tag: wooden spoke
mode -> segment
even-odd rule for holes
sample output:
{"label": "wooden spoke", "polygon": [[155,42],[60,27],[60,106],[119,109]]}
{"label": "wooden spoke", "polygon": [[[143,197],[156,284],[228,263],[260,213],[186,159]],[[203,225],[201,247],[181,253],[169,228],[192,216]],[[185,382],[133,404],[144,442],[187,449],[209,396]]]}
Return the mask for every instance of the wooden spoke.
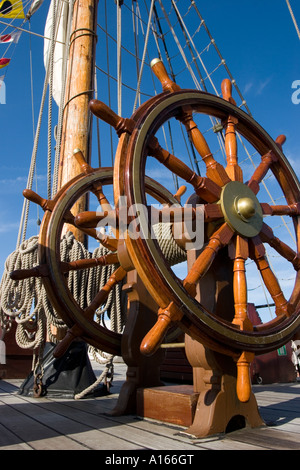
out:
{"label": "wooden spoke", "polygon": [[[32,202],[33,202],[39,205],[44,211],[48,211],[52,212],[54,208],[55,204],[55,202],[51,200],[48,200],[43,198],[33,191],[29,189],[25,189],[23,192],[24,197],[25,197]],[[64,216],[64,221],[75,226],[75,218],[71,211],[67,210],[69,211],[65,211]],[[96,239],[98,238],[96,230],[92,229],[88,229],[82,228],[81,230],[88,235]]]}
{"label": "wooden spoke", "polygon": [[162,209],[149,208],[149,212],[154,216],[153,218],[159,222],[176,222],[196,220],[198,216],[204,216],[204,221],[208,222],[219,219],[223,217],[223,213],[221,208],[219,204],[206,204],[204,205],[199,205],[199,208],[195,207],[169,207],[167,206]]}
{"label": "wooden spoke", "polygon": [[118,246],[118,239],[115,238],[107,235],[104,235],[100,234],[98,238],[98,239],[103,246],[109,250],[114,252],[115,251],[117,250]]}
{"label": "wooden spoke", "polygon": [[179,187],[177,191],[174,195],[174,197],[179,203],[181,202],[181,198],[185,193],[187,189],[187,187],[183,185]]}
{"label": "wooden spoke", "polygon": [[222,187],[230,181],[230,179],[227,174],[223,166],[215,160],[205,139],[203,135],[193,120],[191,113],[187,111],[187,112],[184,111],[180,120],[183,122],[193,144],[206,166],[206,173],[207,177],[213,181],[218,185]]}
{"label": "wooden spoke", "polygon": [[[238,122],[236,118],[232,116],[228,116],[227,120],[223,124],[225,131],[225,149],[227,160],[226,172],[232,181],[238,181],[243,182],[243,175],[242,170],[238,164],[237,151],[237,141],[236,136],[235,127]],[[232,83],[228,78],[222,81],[221,87],[223,98],[231,103],[235,105],[236,104],[232,96]]]}
{"label": "wooden spoke", "polygon": [[[248,316],[247,289],[245,262],[249,255],[248,241],[244,238],[238,235],[237,235],[234,241],[229,244],[229,256],[234,260],[233,269],[233,289],[235,314],[232,323],[239,326],[240,329],[244,331],[253,331],[253,326]],[[238,399],[244,403],[250,399],[251,391],[250,365],[254,358],[254,353],[244,351],[242,353],[237,361],[237,381],[236,390]]]}
{"label": "wooden spoke", "polygon": [[300,266],[300,259],[299,255],[286,244],[274,235],[273,231],[268,225],[264,223],[261,231],[259,236],[262,241],[267,243],[279,253],[280,255],[293,264],[295,270],[299,272]]}
{"label": "wooden spoke", "polygon": [[30,189],[24,189],[23,192],[23,196],[30,201],[40,206],[44,211],[49,210],[51,213],[53,209],[55,204],[52,200],[45,199],[43,198],[32,190]]}
{"label": "wooden spoke", "polygon": [[224,217],[220,204],[205,204],[204,207],[204,216],[205,222],[208,222],[219,219],[224,218]]}
{"label": "wooden spoke", "polygon": [[[273,163],[273,162],[277,161],[277,158],[273,152],[270,151],[261,157],[261,161],[257,168],[255,169],[254,173],[248,183],[248,185],[252,190],[256,195],[259,190],[259,186],[262,180],[265,176]],[[280,135],[276,140],[277,145],[281,148],[286,139],[284,135]]]}
{"label": "wooden spoke", "polygon": [[98,292],[93,300],[88,307],[84,310],[84,314],[86,318],[92,319],[95,312],[106,300],[109,294],[115,285],[122,280],[123,280],[127,273],[121,266],[116,269],[107,282],[103,288]]}
{"label": "wooden spoke", "polygon": [[[69,262],[61,262],[60,266],[63,273],[67,273],[70,271],[93,268],[100,266],[104,266],[119,263],[118,257],[116,253],[110,253],[99,258],[85,259],[80,259],[75,261]],[[33,267],[34,268],[16,270],[10,273],[11,279],[16,280],[23,280],[32,277],[47,277],[49,274],[49,269],[47,264],[44,264]]]}
{"label": "wooden spoke", "polygon": [[[76,227],[75,216],[70,212],[72,211],[66,211],[64,215],[64,221]],[[80,230],[86,234],[96,239],[98,239],[97,231],[93,228],[88,228],[80,227]]]}
{"label": "wooden spoke", "polygon": [[94,184],[92,190],[93,194],[96,196],[99,203],[103,210],[110,211],[112,211],[112,208],[110,204],[103,191],[103,188],[101,184]]}
{"label": "wooden spoke", "polygon": [[32,268],[15,270],[14,271],[10,273],[10,278],[17,281],[27,279],[33,277],[45,277],[49,274],[49,270],[48,265],[44,264],[43,265],[39,265]]}
{"label": "wooden spoke", "polygon": [[[91,190],[95,195],[97,198],[100,205],[103,209],[104,210],[112,210],[111,206],[108,200],[104,194],[103,191],[103,187],[101,183],[93,183],[92,189]],[[95,170],[87,163],[80,149],[75,149],[73,153],[73,154],[81,168],[84,173],[88,174]]]}
{"label": "wooden spoke", "polygon": [[[206,165],[207,177],[220,186],[222,186],[230,181],[224,169],[214,158],[203,135],[198,128],[196,124],[192,119],[192,114],[188,109],[184,109],[178,119],[184,124],[196,149]],[[174,92],[180,90],[180,87],[170,79],[162,61],[158,59],[154,59],[151,63],[152,70],[160,81],[162,85],[163,91]]]}
{"label": "wooden spoke", "polygon": [[89,103],[89,107],[92,113],[99,118],[113,127],[116,131],[118,136],[125,132],[131,134],[135,125],[134,119],[127,118],[123,118],[119,116],[104,103],[96,99],[92,99]]}
{"label": "wooden spoke", "polygon": [[157,321],[144,338],[140,346],[140,350],[143,355],[150,356],[155,353],[160,346],[166,334],[172,323],[180,321],[183,315],[183,313],[176,306],[172,301],[166,309],[160,308],[158,312],[158,317]]}
{"label": "wooden spoke", "polygon": [[[91,303],[84,311],[84,318],[88,320],[92,321],[96,310],[105,302],[109,294],[115,285],[125,277],[127,273],[122,267],[118,267],[115,271],[102,289],[97,293],[95,297]],[[70,345],[76,338],[81,336],[84,334],[84,330],[76,323],[73,327],[68,330],[65,336],[56,347],[52,355],[56,358],[61,357],[67,350]]]}
{"label": "wooden spoke", "polygon": [[74,221],[76,226],[79,228],[92,228],[96,227],[101,221],[105,219],[106,224],[109,225],[117,226],[117,211],[105,211],[101,213],[94,211],[87,211],[77,214]]}
{"label": "wooden spoke", "polygon": [[255,354],[247,351],[244,351],[240,356],[237,362],[237,387],[236,385],[237,396],[239,400],[244,403],[249,401],[251,394],[251,390],[250,365],[254,358]]}
{"label": "wooden spoke", "polygon": [[195,296],[196,294],[196,285],[199,280],[203,277],[210,267],[218,252],[222,248],[227,245],[233,236],[234,232],[225,222],[211,237],[207,245],[204,249],[200,254],[192,266],[190,270],[183,283],[184,286],[190,295]]}
{"label": "wooden spoke", "polygon": [[93,170],[93,169],[86,161],[81,150],[79,149],[74,149],[73,154],[83,173],[88,174],[92,172]]}
{"label": "wooden spoke", "polygon": [[105,266],[113,264],[118,264],[119,262],[117,253],[111,253],[97,258],[85,259],[80,259],[75,261],[69,262],[61,262],[61,266],[62,272],[66,273],[70,271],[93,268],[101,266]]}
{"label": "wooden spoke", "polygon": [[295,216],[300,215],[300,203],[291,204],[289,205],[270,205],[266,203],[261,203],[262,210],[264,215],[268,215],[275,216],[273,215],[282,216]]}
{"label": "wooden spoke", "polygon": [[173,92],[178,91],[180,90],[180,86],[175,83],[175,82],[171,80],[162,61],[160,59],[156,58],[152,60],[150,65],[152,70],[161,83],[163,91],[168,92]]}
{"label": "wooden spoke", "polygon": [[251,238],[250,243],[251,248],[250,251],[250,258],[254,260],[262,276],[264,283],[270,294],[272,298],[275,305],[275,310],[276,316],[287,315],[285,316],[290,316],[291,313],[288,301],[286,300],[276,277],[272,271],[265,255],[265,249],[259,237],[258,236]]}
{"label": "wooden spoke", "polygon": [[[219,249],[227,244],[234,233],[227,224],[223,224],[219,230],[212,236],[207,246],[199,256],[193,265],[183,284],[189,294],[195,297],[196,293],[196,284],[201,277],[205,274],[211,265]],[[158,319],[155,325],[148,333],[143,340],[140,347],[141,352],[145,355],[152,355],[159,347],[167,331],[172,323],[180,321],[183,315],[180,309],[172,302],[165,308],[160,308],[158,312]]]}
{"label": "wooden spoke", "polygon": [[234,260],[233,269],[233,289],[234,301],[235,315],[232,323],[239,326],[241,330],[253,330],[252,324],[248,317],[247,288],[245,262],[249,256],[248,241],[244,238],[238,235],[237,235],[234,241],[229,244],[229,256]]}
{"label": "wooden spoke", "polygon": [[221,191],[220,186],[210,179],[198,175],[179,159],[160,146],[156,137],[152,136],[149,142],[148,153],[149,155],[154,157],[167,168],[178,176],[183,179],[194,187],[196,193],[203,199],[208,202],[215,202],[220,199]]}

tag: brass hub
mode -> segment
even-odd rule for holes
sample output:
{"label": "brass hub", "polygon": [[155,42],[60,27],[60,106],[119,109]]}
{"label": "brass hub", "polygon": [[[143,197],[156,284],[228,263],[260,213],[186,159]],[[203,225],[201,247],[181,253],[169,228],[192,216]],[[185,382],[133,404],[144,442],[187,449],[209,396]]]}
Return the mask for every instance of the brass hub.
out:
{"label": "brass hub", "polygon": [[220,202],[225,220],[233,230],[243,236],[250,237],[256,236],[261,230],[263,222],[263,216],[261,207],[258,200],[250,188],[241,182],[233,181],[223,187]]}

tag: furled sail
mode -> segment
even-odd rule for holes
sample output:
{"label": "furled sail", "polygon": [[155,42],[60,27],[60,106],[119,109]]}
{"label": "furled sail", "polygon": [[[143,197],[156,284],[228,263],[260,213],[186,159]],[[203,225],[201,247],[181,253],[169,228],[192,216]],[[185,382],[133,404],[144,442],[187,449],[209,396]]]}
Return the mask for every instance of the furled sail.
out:
{"label": "furled sail", "polygon": [[53,55],[53,85],[52,94],[54,99],[58,106],[60,105],[64,70],[65,46],[67,35],[67,29],[69,20],[70,10],[68,1],[59,3],[59,7],[56,8],[57,1],[52,0],[50,4],[49,10],[46,21],[44,33],[45,38],[44,47],[44,63],[46,70],[52,59],[52,53]]}

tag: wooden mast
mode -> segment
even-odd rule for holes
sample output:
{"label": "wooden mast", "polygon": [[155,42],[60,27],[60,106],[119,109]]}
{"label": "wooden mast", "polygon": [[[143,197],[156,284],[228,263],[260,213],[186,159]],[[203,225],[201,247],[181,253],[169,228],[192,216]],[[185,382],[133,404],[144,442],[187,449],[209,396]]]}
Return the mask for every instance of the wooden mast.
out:
{"label": "wooden mast", "polygon": [[[58,180],[58,189],[60,189],[63,185],[82,172],[80,167],[73,155],[73,152],[76,148],[81,150],[87,162],[90,163],[91,157],[91,131],[92,117],[89,109],[88,104],[94,93],[94,78],[95,62],[96,40],[97,10],[98,0],[75,0],[74,4],[72,24],[72,29],[70,41],[68,67],[65,97],[65,103],[62,134]],[[86,197],[82,197],[76,204],[72,210],[74,215],[85,210],[87,203]],[[68,226],[67,230],[71,230],[74,234],[77,240],[84,242],[84,236],[81,231],[72,226]]]}

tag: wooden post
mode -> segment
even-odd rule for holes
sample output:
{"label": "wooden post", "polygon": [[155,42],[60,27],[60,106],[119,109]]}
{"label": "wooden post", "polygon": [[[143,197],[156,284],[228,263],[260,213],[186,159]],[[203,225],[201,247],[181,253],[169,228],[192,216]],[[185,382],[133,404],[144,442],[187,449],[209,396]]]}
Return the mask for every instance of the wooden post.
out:
{"label": "wooden post", "polygon": [[[68,66],[64,113],[58,182],[58,190],[74,177],[82,172],[80,165],[73,156],[73,152],[76,148],[81,150],[87,162],[90,163],[90,157],[91,151],[90,146],[92,117],[88,105],[94,93],[94,73],[95,59],[97,8],[98,0],[75,0],[73,13],[72,30],[70,40],[69,61]],[[82,197],[76,204],[72,211],[75,215],[80,212],[86,210],[86,197]],[[67,228],[71,230],[79,241],[84,241],[84,236],[82,232],[71,226]]]}

